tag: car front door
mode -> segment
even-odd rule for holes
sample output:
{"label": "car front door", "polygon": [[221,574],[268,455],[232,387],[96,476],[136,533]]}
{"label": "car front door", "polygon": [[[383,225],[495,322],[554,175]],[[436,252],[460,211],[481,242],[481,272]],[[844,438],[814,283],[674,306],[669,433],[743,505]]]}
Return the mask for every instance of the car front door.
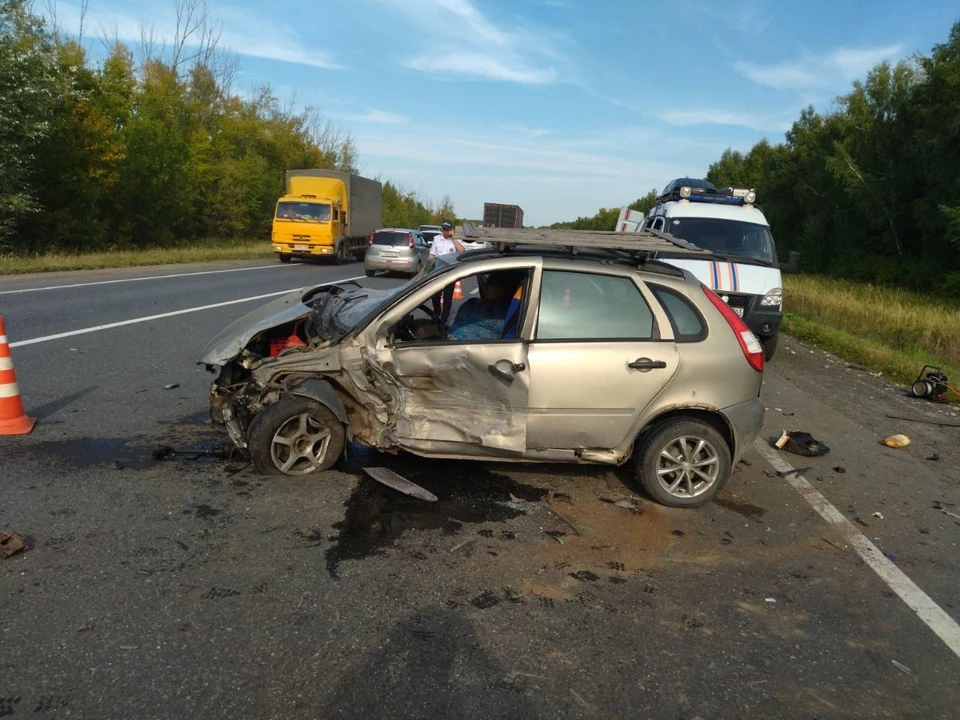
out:
{"label": "car front door", "polygon": [[[523,453],[526,449],[526,413],[529,388],[527,345],[519,332],[512,332],[506,325],[497,338],[462,340],[451,338],[412,341],[398,338],[397,326],[412,315],[426,318],[431,298],[459,279],[464,297],[455,299],[451,317],[456,322],[460,308],[469,303],[479,303],[479,275],[498,270],[519,270],[525,275],[519,296],[527,297],[535,277],[539,259],[472,262],[469,267],[459,266],[408,296],[384,316],[375,346],[378,365],[385,381],[397,389],[398,399],[391,420],[398,446],[427,454],[503,457]],[[522,301],[515,319],[521,328],[524,311]]]}
{"label": "car front door", "polygon": [[530,384],[527,443],[530,450],[563,449],[613,449],[625,440],[644,409],[664,387],[679,367],[679,349],[673,340],[662,340],[655,316],[635,281],[626,275],[544,270],[542,274],[539,308],[534,338],[529,347]]}

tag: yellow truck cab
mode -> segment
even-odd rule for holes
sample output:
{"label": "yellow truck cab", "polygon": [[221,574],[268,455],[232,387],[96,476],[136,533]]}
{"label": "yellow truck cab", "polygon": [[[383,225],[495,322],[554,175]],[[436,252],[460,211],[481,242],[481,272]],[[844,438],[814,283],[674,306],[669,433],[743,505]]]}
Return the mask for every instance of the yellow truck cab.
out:
{"label": "yellow truck cab", "polygon": [[361,260],[367,248],[369,236],[380,227],[382,218],[381,185],[378,181],[332,170],[311,169],[307,170],[289,170],[286,174],[286,194],[277,201],[272,226],[272,245],[281,262],[288,262],[293,258],[332,258],[338,263],[344,262],[352,255]]}

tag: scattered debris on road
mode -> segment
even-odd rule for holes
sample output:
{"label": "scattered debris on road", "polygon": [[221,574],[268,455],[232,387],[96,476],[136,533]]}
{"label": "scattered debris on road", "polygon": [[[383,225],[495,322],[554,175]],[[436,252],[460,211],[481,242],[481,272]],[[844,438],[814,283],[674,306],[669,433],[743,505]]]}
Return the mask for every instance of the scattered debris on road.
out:
{"label": "scattered debris on road", "polygon": [[797,431],[787,432],[785,429],[782,434],[775,444],[776,448],[798,455],[810,457],[825,455],[830,451],[829,447],[806,432],[802,431]]}
{"label": "scattered debris on road", "polygon": [[891,660],[892,664],[899,670],[908,676],[912,676],[912,671],[910,668],[896,660]]}
{"label": "scattered debris on road", "polygon": [[960,520],[960,506],[954,503],[947,503],[940,501],[934,501],[933,509],[939,510],[950,517]]}
{"label": "scattered debris on road", "polygon": [[170,390],[175,389],[180,387],[180,383],[172,383],[164,386],[165,391],[166,390]]}
{"label": "scattered debris on road", "polygon": [[884,518],[883,514],[880,512],[876,512],[872,513],[872,517],[874,517],[878,519],[883,520]]}
{"label": "scattered debris on road", "polygon": [[786,478],[792,475],[798,476],[802,475],[808,471],[814,469],[814,466],[807,466],[805,467],[792,469],[788,471],[777,471],[777,476],[782,478]]}
{"label": "scattered debris on road", "polygon": [[23,537],[16,533],[9,531],[0,531],[0,558],[6,559],[23,550],[27,549],[26,544]]}
{"label": "scattered debris on road", "polygon": [[840,466],[834,466],[833,471],[839,474],[843,474],[846,473],[846,469],[844,467]]}
{"label": "scattered debris on road", "polygon": [[406,479],[390,469],[382,467],[368,467],[363,470],[369,477],[382,484],[406,495],[414,497],[429,502],[435,502],[438,500],[437,496],[420,486]]}
{"label": "scattered debris on road", "polygon": [[774,604],[774,606],[777,602],[776,598],[772,597],[768,597],[764,600],[769,604]]}
{"label": "scattered debris on road", "polygon": [[914,418],[903,416],[887,414],[887,418],[902,420],[906,421],[932,425],[942,427],[960,427],[960,423],[941,422],[922,418]]}
{"label": "scattered debris on road", "polygon": [[891,436],[887,437],[882,440],[882,444],[890,448],[899,449],[908,446],[911,442],[908,436],[901,434]]}
{"label": "scattered debris on road", "polygon": [[926,460],[931,461],[938,461],[940,460],[940,456],[938,452],[934,452],[932,455],[927,457]]}

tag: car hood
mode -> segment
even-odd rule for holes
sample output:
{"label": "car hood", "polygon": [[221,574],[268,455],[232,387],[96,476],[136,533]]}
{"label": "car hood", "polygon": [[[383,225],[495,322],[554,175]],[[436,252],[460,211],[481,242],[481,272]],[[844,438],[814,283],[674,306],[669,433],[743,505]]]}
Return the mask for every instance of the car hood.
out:
{"label": "car hood", "polygon": [[326,285],[292,291],[239,318],[211,339],[202,351],[198,363],[222,367],[238,356],[251,340],[264,331],[309,316],[306,328],[308,336],[336,344],[353,330],[361,327],[366,319],[379,311],[396,291],[371,290],[351,282],[340,285]]}

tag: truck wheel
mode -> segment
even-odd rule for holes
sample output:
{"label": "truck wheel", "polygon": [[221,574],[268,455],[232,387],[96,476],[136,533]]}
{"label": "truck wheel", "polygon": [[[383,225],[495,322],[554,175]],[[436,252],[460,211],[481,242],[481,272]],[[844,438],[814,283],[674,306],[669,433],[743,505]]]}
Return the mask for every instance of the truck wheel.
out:
{"label": "truck wheel", "polygon": [[778,344],[778,333],[771,336],[759,338],[764,351],[764,359],[767,363],[772,359],[776,351]]}
{"label": "truck wheel", "polygon": [[256,470],[262,474],[299,476],[326,470],[333,466],[342,454],[345,442],[345,430],[343,425],[328,408],[313,400],[301,397],[287,397],[270,406],[254,417],[247,431],[247,439],[250,458]]}
{"label": "truck wheel", "polygon": [[348,262],[350,256],[347,251],[347,247],[345,242],[340,242],[336,248],[335,261],[337,265],[342,265]]}
{"label": "truck wheel", "polygon": [[290,263],[291,261],[291,255],[287,254],[279,254],[279,259],[281,263]]}
{"label": "truck wheel", "polygon": [[635,471],[639,481],[651,498],[666,506],[682,508],[692,508],[701,506],[712,500],[729,477],[731,470],[731,454],[727,443],[714,428],[702,420],[691,418],[671,420],[656,428],[640,441],[635,456]]}

